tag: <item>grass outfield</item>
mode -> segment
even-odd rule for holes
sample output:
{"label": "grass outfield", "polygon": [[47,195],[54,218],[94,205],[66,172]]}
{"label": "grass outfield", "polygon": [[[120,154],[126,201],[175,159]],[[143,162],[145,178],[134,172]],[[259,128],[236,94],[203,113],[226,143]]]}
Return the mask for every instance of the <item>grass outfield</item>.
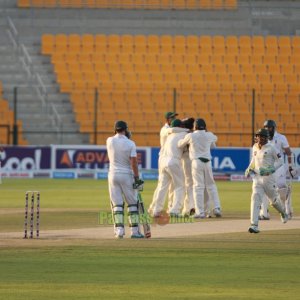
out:
{"label": "grass outfield", "polygon": [[[126,240],[73,240],[69,241],[55,240],[46,243],[36,240],[23,241],[22,239],[14,241],[8,246],[4,241],[0,239],[0,299],[146,299],[298,299],[300,292],[300,230],[268,231],[253,236],[248,233],[220,234],[172,239]],[[41,191],[41,229],[85,228],[97,226],[99,210],[109,210],[107,187],[106,181],[86,180],[52,180],[46,179],[24,180],[5,180],[0,187],[0,232],[22,231],[23,225],[24,195],[26,190],[34,189]],[[251,183],[217,182],[224,213],[223,219],[248,219],[249,214]],[[151,201],[156,182],[147,181],[143,193],[144,199],[147,204]],[[300,183],[293,185],[294,210],[299,216],[300,206],[299,199]]]}

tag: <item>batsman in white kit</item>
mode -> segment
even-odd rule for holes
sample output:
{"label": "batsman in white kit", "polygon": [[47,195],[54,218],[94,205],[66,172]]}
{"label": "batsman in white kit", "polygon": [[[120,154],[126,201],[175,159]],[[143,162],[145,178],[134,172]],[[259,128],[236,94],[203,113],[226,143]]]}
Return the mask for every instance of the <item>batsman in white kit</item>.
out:
{"label": "batsman in white kit", "polygon": [[131,135],[128,129],[127,123],[123,121],[117,121],[115,124],[115,135],[108,138],[106,143],[108,156],[110,163],[108,177],[109,191],[114,224],[114,230],[116,238],[121,238],[125,235],[124,220],[124,200],[126,201],[128,208],[129,222],[131,230],[131,238],[144,238],[144,235],[140,233],[139,226],[139,215],[137,194],[137,190],[132,187],[142,186],[143,182],[139,177],[139,173],[137,159],[136,145],[130,138]]}
{"label": "batsman in white kit", "polygon": [[266,194],[272,203],[271,205],[280,213],[282,222],[285,223],[288,221],[288,217],[283,206],[277,189],[276,182],[275,171],[281,167],[283,163],[276,150],[268,141],[268,130],[264,128],[257,130],[255,136],[257,141],[254,145],[252,151],[252,158],[250,163],[245,172],[245,177],[251,176],[253,180],[251,202],[251,225],[248,230],[251,233],[259,233],[258,223],[259,221],[259,213],[263,198]]}

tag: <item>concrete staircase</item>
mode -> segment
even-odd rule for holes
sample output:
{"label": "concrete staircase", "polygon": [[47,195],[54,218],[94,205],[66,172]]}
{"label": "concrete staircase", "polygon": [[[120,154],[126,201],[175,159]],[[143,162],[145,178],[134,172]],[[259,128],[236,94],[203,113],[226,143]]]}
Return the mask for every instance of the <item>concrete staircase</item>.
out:
{"label": "concrete staircase", "polygon": [[73,110],[68,95],[59,93],[59,88],[55,80],[52,66],[49,58],[45,57],[40,54],[40,46],[33,44],[27,47],[18,39],[14,39],[9,26],[2,23],[0,29],[0,79],[3,84],[4,94],[4,98],[8,100],[12,110],[16,86],[17,90],[17,118],[23,121],[23,135],[29,144],[40,144],[44,145],[55,144],[84,144],[89,143],[88,135],[79,133],[79,126],[75,120]]}

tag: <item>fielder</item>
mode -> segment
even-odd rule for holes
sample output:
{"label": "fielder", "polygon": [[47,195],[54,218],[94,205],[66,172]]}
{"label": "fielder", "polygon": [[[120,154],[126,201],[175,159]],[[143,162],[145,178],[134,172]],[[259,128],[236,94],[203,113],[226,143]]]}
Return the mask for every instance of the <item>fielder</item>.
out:
{"label": "fielder", "polygon": [[[184,150],[182,158],[183,169],[184,173],[185,185],[186,192],[185,193],[184,204],[182,212],[182,215],[194,215],[195,211],[194,199],[193,194],[193,185],[192,170],[192,166],[191,161],[189,157],[189,150],[187,146]],[[193,118],[187,118],[182,120],[183,126],[184,128],[188,129],[188,132],[193,132],[194,123],[195,119]]]}
{"label": "fielder", "polygon": [[[292,165],[292,153],[288,142],[286,137],[276,131],[276,124],[274,120],[266,120],[264,123],[264,128],[268,130],[269,136],[269,143],[275,147],[277,151],[282,159],[286,153],[288,160],[288,170],[291,176],[293,177],[297,174]],[[286,176],[287,170],[286,165],[283,164],[276,172],[276,182],[281,200],[285,208],[285,210],[290,220],[292,217],[293,210],[292,206],[291,191],[289,184],[288,186],[286,180]],[[260,214],[260,219],[264,220],[268,220],[270,217],[268,210],[269,200],[264,196],[262,203]]]}
{"label": "fielder", "polygon": [[[168,130],[170,127],[171,122],[173,121],[178,114],[174,112],[166,112],[165,115],[166,122],[160,131],[160,149],[158,161],[158,184],[160,180],[162,171],[161,167],[163,159],[164,159],[163,155],[164,151],[164,146],[168,136]],[[148,213],[153,216],[153,208],[152,203],[154,206],[154,204],[153,200],[148,209]],[[158,197],[156,195],[158,192],[158,185],[157,187],[154,193],[153,199]],[[172,194],[173,190],[172,186],[170,186],[169,189],[169,194]],[[159,215],[155,216],[156,217]]]}
{"label": "fielder", "polygon": [[129,131],[126,122],[122,121],[117,121],[115,124],[115,135],[108,138],[106,142],[109,161],[110,161],[108,178],[109,190],[114,223],[114,232],[116,238],[121,238],[125,235],[124,222],[124,204],[123,197],[126,202],[128,207],[129,220],[131,231],[131,238],[144,238],[139,229],[139,215],[138,208],[137,191],[133,188],[133,184],[136,186],[140,185],[144,182],[139,179],[139,172],[138,168],[136,146],[134,142],[129,139],[131,135]]}
{"label": "fielder", "polygon": [[179,140],[183,139],[183,137],[187,134],[188,130],[182,127],[182,122],[178,119],[174,119],[171,124],[170,132],[165,143],[162,155],[163,159],[161,161],[161,172],[157,188],[154,194],[152,203],[151,204],[152,210],[152,214],[155,218],[160,215],[164,207],[166,195],[168,191],[168,189],[171,183],[174,188],[174,194],[172,204],[169,210],[169,214],[172,216],[178,216],[182,207],[185,194],[184,176],[181,159],[184,151],[177,146]]}
{"label": "fielder", "polygon": [[221,216],[221,208],[217,188],[213,177],[211,161],[211,155],[210,151],[211,147],[215,147],[215,143],[217,140],[217,136],[210,132],[206,131],[206,122],[202,119],[197,119],[195,122],[195,131],[186,135],[185,138],[178,142],[178,147],[183,148],[189,145],[189,156],[192,162],[193,191],[195,210],[195,218],[206,218],[204,203],[204,191],[206,187],[210,199],[212,199],[214,206],[214,212],[216,216]]}
{"label": "fielder", "polygon": [[283,164],[283,162],[277,154],[276,150],[268,141],[268,130],[263,128],[258,130],[256,133],[256,142],[253,147],[252,152],[252,158],[250,163],[245,172],[245,176],[247,177],[251,175],[253,179],[251,202],[251,225],[248,230],[251,233],[259,233],[258,225],[259,219],[259,213],[263,197],[267,195],[271,202],[273,207],[280,213],[282,222],[285,223],[288,221],[288,217],[280,200],[280,197],[277,191],[276,184],[275,171],[279,169]]}

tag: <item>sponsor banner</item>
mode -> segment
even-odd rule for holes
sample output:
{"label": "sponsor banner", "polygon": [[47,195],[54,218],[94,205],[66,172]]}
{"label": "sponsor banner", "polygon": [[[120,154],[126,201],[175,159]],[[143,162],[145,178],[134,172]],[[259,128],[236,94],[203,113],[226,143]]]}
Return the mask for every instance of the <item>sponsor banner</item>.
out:
{"label": "sponsor banner", "polygon": [[151,148],[151,169],[158,169],[158,156],[160,149],[161,148]]}
{"label": "sponsor banner", "polygon": [[157,180],[158,178],[158,172],[156,171],[157,172],[146,173],[142,173],[142,175],[141,175],[143,180]]}
{"label": "sponsor banner", "polygon": [[[293,162],[294,166],[298,169],[300,168],[300,148],[292,148],[291,151],[292,149],[293,157]],[[286,160],[287,162],[287,158],[285,158]]]}
{"label": "sponsor banner", "polygon": [[214,174],[214,176],[213,176],[215,180],[220,181],[230,181],[230,176],[225,174],[224,175],[218,174]]}
{"label": "sponsor banner", "polygon": [[18,171],[14,172],[1,172],[1,177],[4,178],[33,178],[33,173],[31,172],[23,172]]}
{"label": "sponsor banner", "polygon": [[54,171],[52,175],[52,178],[57,179],[74,179],[78,177],[76,175],[75,172],[71,172],[63,171],[62,172],[58,171]]}
{"label": "sponsor banner", "polygon": [[[109,165],[109,161],[106,148],[105,146],[52,146],[52,168],[57,170],[62,169],[83,169],[87,170],[94,169],[108,169]],[[140,168],[150,168],[150,163],[151,159],[150,154],[150,148],[146,147],[138,147],[137,150],[138,159],[138,163]]]}
{"label": "sponsor banner", "polygon": [[[212,158],[212,165],[214,173],[221,173],[244,172],[247,167],[248,167],[250,159],[250,149],[246,148],[216,148],[211,150]],[[151,168],[156,169],[158,168],[158,158],[159,148],[152,148],[151,153],[151,157],[152,161],[151,164]]]}
{"label": "sponsor banner", "polygon": [[4,147],[4,150],[1,154],[1,166],[3,171],[16,171],[20,172],[27,171],[36,171],[50,169],[51,167],[51,152],[50,147],[37,147],[33,146],[19,147],[13,147],[7,146],[9,147]]}
{"label": "sponsor banner", "polygon": [[108,172],[97,172],[96,177],[96,179],[107,179],[108,177]]}
{"label": "sponsor banner", "polygon": [[51,174],[53,173],[49,172],[33,172],[33,178],[51,178]]}
{"label": "sponsor banner", "polygon": [[230,177],[230,181],[252,181],[252,178],[251,177],[247,178],[243,175],[239,174],[232,174]]}
{"label": "sponsor banner", "polygon": [[77,172],[77,178],[83,179],[87,178],[85,179],[94,179],[95,177],[95,173],[83,173]]}

